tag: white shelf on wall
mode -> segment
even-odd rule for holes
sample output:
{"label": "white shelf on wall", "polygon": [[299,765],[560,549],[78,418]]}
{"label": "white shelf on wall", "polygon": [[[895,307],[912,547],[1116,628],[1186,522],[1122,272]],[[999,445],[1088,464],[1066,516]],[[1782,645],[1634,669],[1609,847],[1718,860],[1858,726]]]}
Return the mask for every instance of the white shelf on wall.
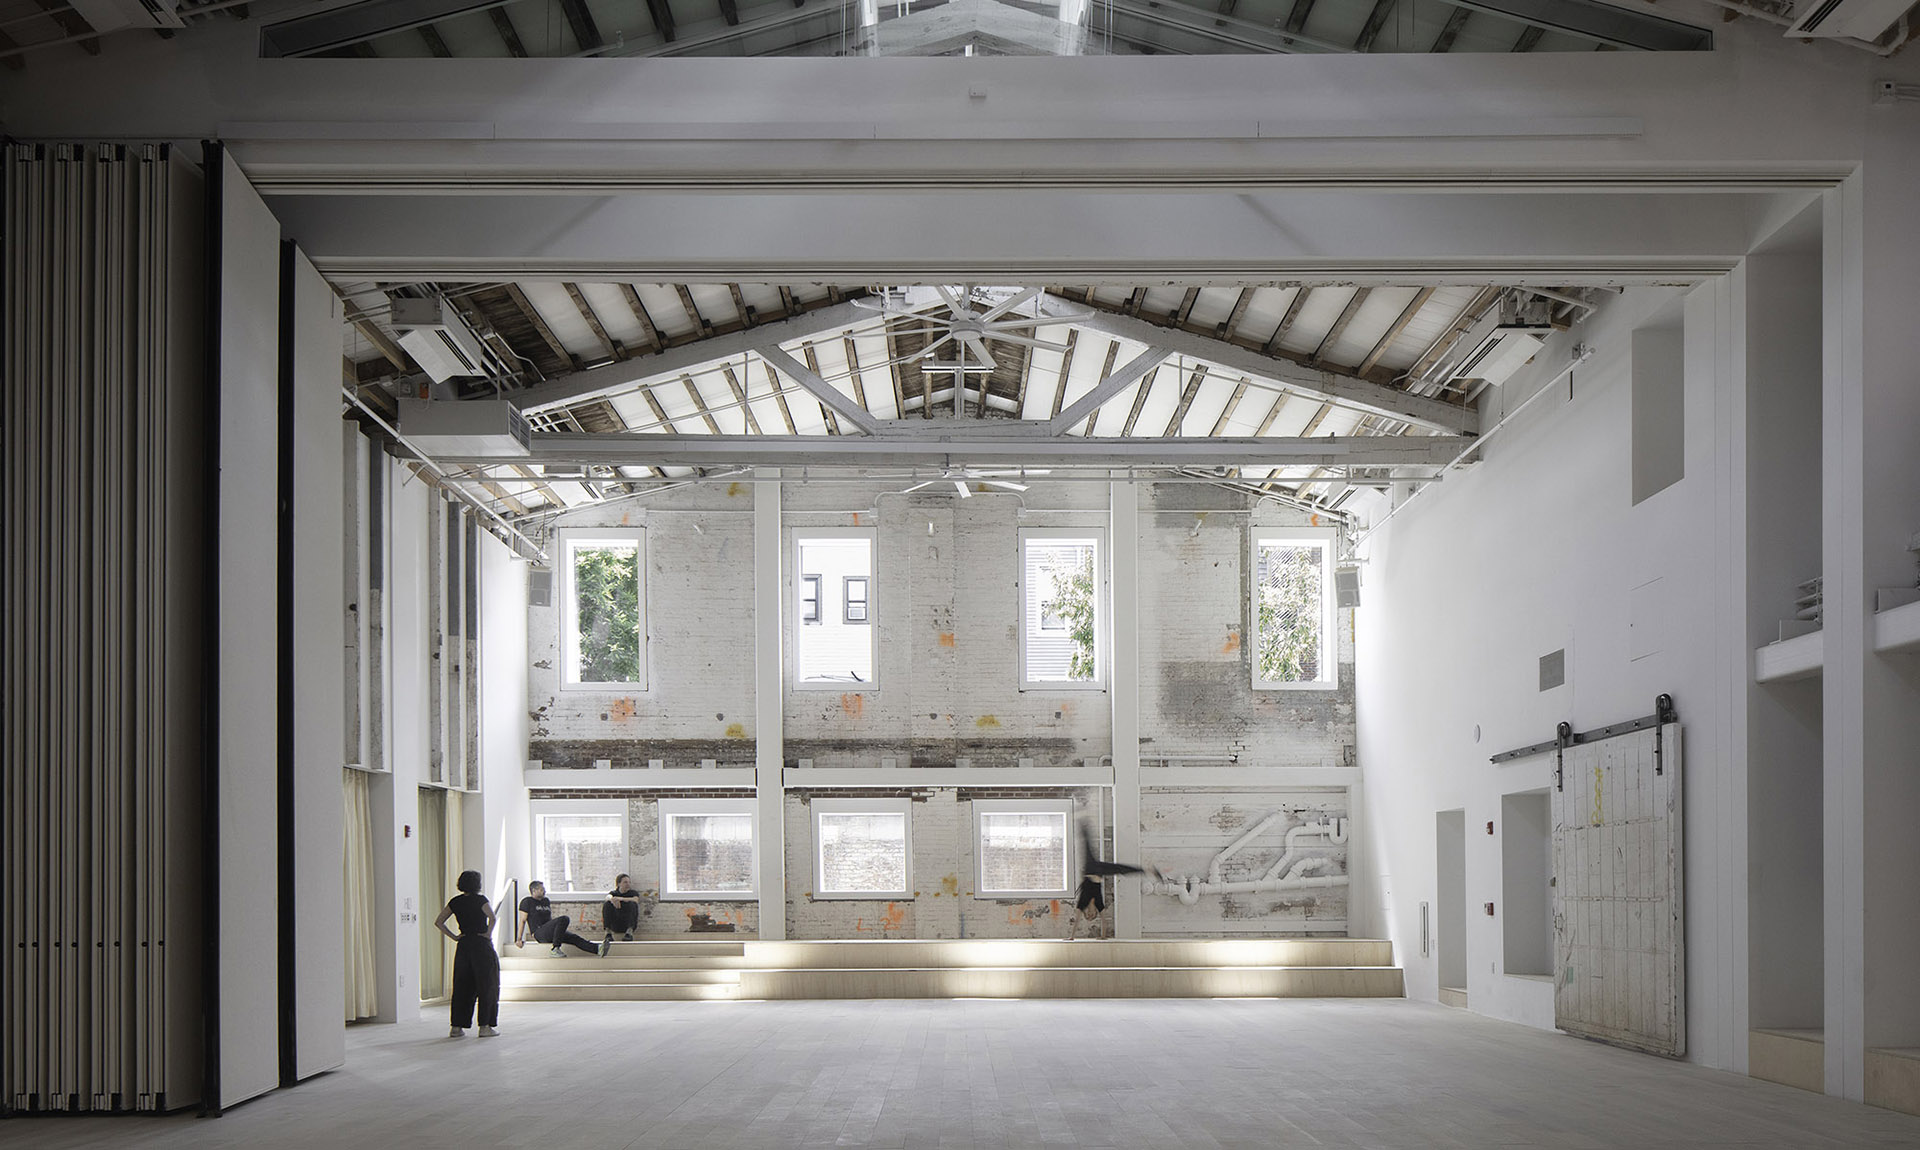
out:
{"label": "white shelf on wall", "polygon": [[1874,640],[1876,651],[1887,652],[1920,649],[1920,600],[1876,613],[1874,623]]}
{"label": "white shelf on wall", "polygon": [[527,789],[556,790],[649,789],[734,787],[752,789],[757,781],[754,768],[672,769],[621,769],[589,770],[529,768],[524,771],[524,782]]}
{"label": "white shelf on wall", "polygon": [[1762,646],[1755,651],[1754,668],[1754,680],[1761,683],[1798,680],[1818,676],[1822,670],[1824,655],[1824,635],[1820,630]]}

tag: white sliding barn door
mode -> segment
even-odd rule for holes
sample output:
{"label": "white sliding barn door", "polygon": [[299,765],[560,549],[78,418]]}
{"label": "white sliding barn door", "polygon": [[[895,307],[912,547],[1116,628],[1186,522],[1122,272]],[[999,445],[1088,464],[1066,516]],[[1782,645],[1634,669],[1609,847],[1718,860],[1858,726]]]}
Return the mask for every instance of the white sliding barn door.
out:
{"label": "white sliding barn door", "polygon": [[1552,791],[1555,1023],[1567,1032],[1662,1055],[1679,1056],[1685,1052],[1684,951],[1682,881],[1682,758],[1678,722],[1564,749],[1558,786]]}

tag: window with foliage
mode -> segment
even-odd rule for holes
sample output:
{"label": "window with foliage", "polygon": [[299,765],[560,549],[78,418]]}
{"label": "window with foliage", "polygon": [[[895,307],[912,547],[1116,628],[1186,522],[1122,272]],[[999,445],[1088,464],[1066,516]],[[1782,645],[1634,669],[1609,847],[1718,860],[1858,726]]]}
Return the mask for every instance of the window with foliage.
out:
{"label": "window with foliage", "polygon": [[811,804],[815,836],[815,898],[903,898],[909,895],[910,822],[911,801],[907,799],[815,799]]}
{"label": "window with foliage", "polygon": [[742,900],[755,897],[754,799],[662,799],[658,801],[662,874],[661,894],[664,899]]}
{"label": "window with foliage", "polygon": [[798,600],[794,617],[801,625],[791,629],[794,685],[803,689],[870,690],[876,685],[876,623],[873,597],[875,537],[870,529],[794,530],[794,584]]}
{"label": "window with foliage", "polygon": [[643,534],[637,529],[589,531],[562,531],[559,535],[563,582],[562,595],[564,684],[575,687],[614,687],[630,689],[645,688],[645,618]]}
{"label": "window with foliage", "polygon": [[1101,607],[1101,549],[1099,536],[1082,532],[1030,529],[1021,531],[1021,652],[1022,686],[1100,686],[1104,676]]}
{"label": "window with foliage", "polygon": [[559,898],[570,895],[596,895],[612,889],[614,876],[629,869],[627,850],[627,803],[623,800],[539,800],[532,803],[534,873],[531,878],[545,883],[550,897]]}
{"label": "window with foliage", "polygon": [[1071,894],[1073,878],[1071,849],[1073,810],[1072,800],[1025,799],[1021,800],[975,800],[973,804],[976,834],[976,898],[1059,897]]}
{"label": "window with foliage", "polygon": [[1253,582],[1253,677],[1255,686],[1332,688],[1336,683],[1332,573],[1332,540],[1329,534],[1256,534],[1252,548]]}

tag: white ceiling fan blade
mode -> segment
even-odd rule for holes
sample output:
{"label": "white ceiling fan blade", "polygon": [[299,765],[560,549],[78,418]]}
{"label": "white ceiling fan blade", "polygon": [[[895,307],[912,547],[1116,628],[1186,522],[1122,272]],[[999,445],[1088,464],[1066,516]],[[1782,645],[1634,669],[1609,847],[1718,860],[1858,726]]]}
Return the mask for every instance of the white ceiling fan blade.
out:
{"label": "white ceiling fan blade", "polygon": [[983,485],[1011,490],[1021,492],[1028,490],[1028,485],[1011,481],[994,479],[981,479]]}
{"label": "white ceiling fan blade", "polygon": [[937,285],[934,290],[942,299],[956,316],[970,317],[974,314],[964,301],[964,297],[956,297],[945,285]]}
{"label": "white ceiling fan blade", "polygon": [[953,332],[949,331],[944,335],[923,347],[919,353],[922,358],[929,357],[938,348],[954,340],[955,336]]}
{"label": "white ceiling fan blade", "polygon": [[1032,299],[1040,293],[1040,288],[1028,288],[982,314],[979,318],[984,322],[992,321]]}
{"label": "white ceiling fan blade", "polygon": [[902,493],[911,493],[936,484],[940,481],[938,480],[927,480],[913,485],[905,489]]}
{"label": "white ceiling fan blade", "polygon": [[972,498],[972,492],[965,482],[955,479],[953,484],[962,499]]}
{"label": "white ceiling fan blade", "polygon": [[1002,332],[995,332],[989,337],[997,341],[1012,343],[1035,348],[1057,352],[1064,354],[1066,345],[1036,339],[1031,337],[1010,334]]}
{"label": "white ceiling fan blade", "polygon": [[995,368],[999,366],[981,337],[977,335],[966,335],[961,338],[965,344],[983,364],[991,368]]}

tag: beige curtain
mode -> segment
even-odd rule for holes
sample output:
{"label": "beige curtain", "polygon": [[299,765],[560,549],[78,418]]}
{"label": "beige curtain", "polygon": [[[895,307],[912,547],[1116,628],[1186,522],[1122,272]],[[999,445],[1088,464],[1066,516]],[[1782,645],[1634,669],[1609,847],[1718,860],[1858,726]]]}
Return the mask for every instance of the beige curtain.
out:
{"label": "beige curtain", "polygon": [[424,1001],[443,997],[447,992],[448,957],[445,938],[432,923],[452,893],[446,869],[446,792],[438,788],[420,787],[417,798],[419,919],[420,935],[420,998]]}
{"label": "beige curtain", "polygon": [[[447,893],[442,896],[442,903],[454,893],[454,884],[462,870],[466,869],[464,839],[464,796],[460,791],[450,790],[444,792],[444,874]],[[452,968],[455,948],[443,941],[443,986],[450,990],[452,983]],[[433,913],[436,917],[439,912],[436,908]]]}
{"label": "beige curtain", "polygon": [[344,904],[346,1015],[347,1021],[374,1016],[378,1010],[374,925],[376,896],[372,844],[371,777],[365,772],[349,769],[343,771],[345,814],[343,875],[345,899]]}

